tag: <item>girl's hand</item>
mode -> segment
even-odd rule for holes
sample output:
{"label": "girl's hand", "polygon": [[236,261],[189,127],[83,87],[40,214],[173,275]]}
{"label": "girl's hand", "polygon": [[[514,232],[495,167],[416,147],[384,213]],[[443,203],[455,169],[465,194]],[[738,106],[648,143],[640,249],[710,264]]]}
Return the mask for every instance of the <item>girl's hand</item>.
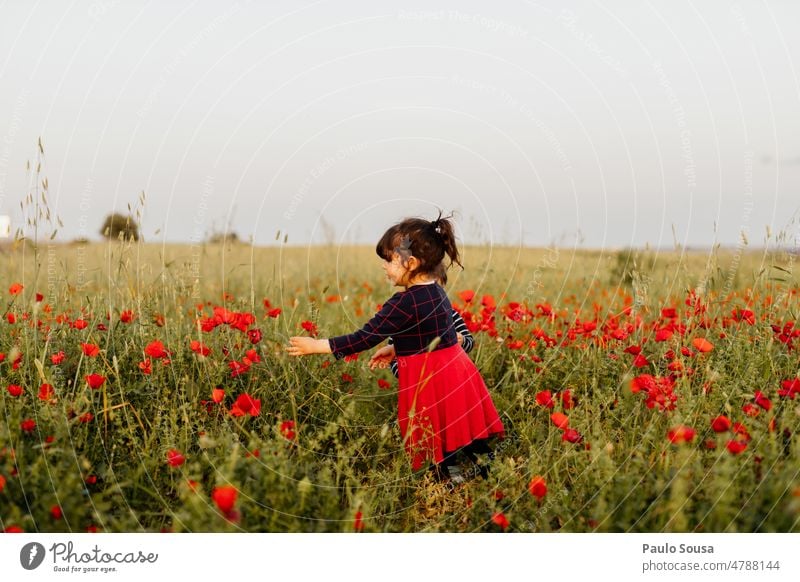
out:
{"label": "girl's hand", "polygon": [[394,345],[386,345],[377,350],[370,359],[369,364],[369,368],[372,370],[376,368],[387,368],[391,362],[396,357]]}
{"label": "girl's hand", "polygon": [[459,345],[463,345],[464,340],[464,336],[457,332],[456,334],[457,336],[457,340]]}
{"label": "girl's hand", "polygon": [[290,344],[286,349],[287,353],[292,356],[298,356],[322,353],[331,353],[330,346],[327,339],[318,339],[302,336],[289,338]]}

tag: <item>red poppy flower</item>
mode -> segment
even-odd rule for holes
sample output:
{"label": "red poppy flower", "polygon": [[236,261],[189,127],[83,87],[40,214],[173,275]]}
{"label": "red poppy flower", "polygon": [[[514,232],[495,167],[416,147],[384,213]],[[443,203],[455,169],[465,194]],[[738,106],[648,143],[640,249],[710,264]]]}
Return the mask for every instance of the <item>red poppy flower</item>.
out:
{"label": "red poppy flower", "polygon": [[148,375],[152,373],[151,361],[150,359],[146,359],[141,362],[137,363],[139,368],[143,374]]}
{"label": "red poppy flower", "polygon": [[267,315],[271,318],[276,318],[281,314],[282,310],[281,308],[275,308],[268,311]]}
{"label": "red poppy flower", "polygon": [[251,365],[247,358],[243,358],[243,362],[235,361],[228,362],[228,365],[231,370],[231,377],[234,378],[240,375],[244,374],[249,371]]}
{"label": "red poppy flower", "polygon": [[501,512],[496,512],[492,517],[492,522],[497,525],[504,530],[509,526],[509,522],[505,515]]}
{"label": "red poppy flower", "polygon": [[78,421],[85,424],[90,422],[94,419],[94,415],[90,412],[87,412],[79,417],[78,416]]}
{"label": "red poppy flower", "polygon": [[756,391],[754,397],[756,404],[768,412],[771,409],[772,405],[771,401],[760,391]]}
{"label": "red poppy flower", "polygon": [[578,443],[582,442],[583,438],[581,434],[575,429],[567,428],[562,435],[562,441],[566,441],[572,443]]}
{"label": "red poppy flower", "polygon": [[57,365],[61,364],[63,362],[65,358],[65,353],[62,351],[60,351],[56,353],[51,355],[50,359],[51,359],[52,364]]}
{"label": "red poppy flower", "polygon": [[11,525],[9,526],[3,530],[3,533],[24,533],[24,530],[19,526],[15,525]]}
{"label": "red poppy flower", "polygon": [[784,397],[789,397],[793,400],[795,395],[800,393],[800,378],[794,378],[792,379],[788,379],[781,382],[782,389],[779,389],[778,392],[779,396]]}
{"label": "red poppy flower", "polygon": [[23,286],[22,284],[14,282],[9,288],[9,293],[13,296],[19,295],[22,291],[24,287]]}
{"label": "red poppy flower", "polygon": [[123,310],[120,315],[120,319],[122,322],[127,324],[132,322],[134,318],[134,313],[130,310]]}
{"label": "red poppy flower", "polygon": [[234,507],[238,494],[238,492],[236,488],[230,485],[222,485],[224,486],[215,487],[212,492],[211,498],[217,506],[220,511],[227,515],[230,515]]}
{"label": "red poppy flower", "polygon": [[679,425],[668,431],[668,438],[672,444],[689,443],[695,438],[695,431],[690,427],[683,425]]}
{"label": "red poppy flower", "polygon": [[6,480],[4,476],[0,474],[0,492],[1,494],[4,489],[6,484]]}
{"label": "red poppy flower", "polygon": [[247,361],[252,364],[255,363],[260,363],[261,359],[258,353],[255,349],[250,349],[245,352],[245,358],[242,359]]}
{"label": "red poppy flower", "polygon": [[562,430],[568,428],[568,424],[569,420],[566,414],[558,412],[551,414],[551,420],[555,426]]}
{"label": "red poppy flower", "polygon": [[165,349],[163,343],[159,340],[154,340],[147,345],[144,349],[144,353],[152,358],[158,359],[166,357],[168,353]]}
{"label": "red poppy flower", "polygon": [[35,300],[37,303],[43,301],[44,295],[38,292],[35,295]]}
{"label": "red poppy flower", "polygon": [[81,346],[83,353],[88,357],[95,357],[100,353],[100,349],[97,345],[89,343],[82,343]]}
{"label": "red poppy flower", "polygon": [[199,355],[204,357],[209,355],[211,351],[206,345],[201,342],[197,340],[192,340],[190,343],[190,350]]}
{"label": "red poppy flower", "polygon": [[354,530],[357,531],[362,531],[363,529],[363,514],[360,510],[355,513],[354,520]]}
{"label": "red poppy flower", "polygon": [[574,406],[574,402],[572,398],[570,389],[565,389],[560,395],[561,402],[564,409],[572,409]]}
{"label": "red poppy flower", "polygon": [[629,346],[623,350],[624,352],[634,356],[639,355],[641,351],[641,347],[637,345],[632,345],[630,346]]}
{"label": "red poppy flower", "polygon": [[379,378],[378,383],[379,388],[384,389],[388,389],[391,387],[391,383],[384,379],[380,379]]}
{"label": "red poppy flower", "polygon": [[641,354],[637,354],[634,358],[633,362],[633,366],[639,368],[645,367],[649,365],[649,362],[645,356]]}
{"label": "red poppy flower", "polygon": [[547,408],[553,408],[555,404],[552,398],[551,391],[545,390],[537,393],[535,397],[537,404],[538,404]]}
{"label": "red poppy flower", "polygon": [[296,423],[292,420],[288,420],[281,423],[280,428],[281,433],[286,439],[290,440],[294,440],[296,433],[294,429]]}
{"label": "red poppy flower", "polygon": [[747,447],[747,442],[739,440],[729,440],[726,446],[727,450],[732,454],[737,455],[744,451]]}
{"label": "red poppy flower", "polygon": [[16,323],[16,317],[14,313],[9,312],[9,313],[6,314],[6,317],[9,324],[13,324]]}
{"label": "red poppy flower", "polygon": [[715,346],[710,342],[704,338],[696,338],[692,341],[692,345],[700,352],[705,353],[712,351]]}
{"label": "red poppy flower", "polygon": [[547,487],[545,479],[541,476],[538,475],[533,477],[529,484],[528,489],[531,494],[535,497],[540,500],[546,495],[547,491]]}
{"label": "red poppy flower", "polygon": [[167,463],[172,467],[176,467],[180,466],[184,464],[186,459],[181,453],[181,452],[175,449],[170,449],[167,453]]}
{"label": "red poppy flower", "polygon": [[36,427],[35,421],[31,419],[26,419],[20,423],[20,428],[25,432],[29,433],[34,431]]}
{"label": "red poppy flower", "polygon": [[673,332],[668,329],[659,329],[655,335],[655,342],[661,342],[668,341],[673,336]]}
{"label": "red poppy flower", "polygon": [[316,337],[318,330],[317,325],[310,321],[303,321],[301,324],[302,328],[309,333],[312,337]]}
{"label": "red poppy flower", "polygon": [[9,384],[11,385],[8,385],[7,390],[12,397],[17,397],[21,395],[23,391],[22,387],[18,385],[13,384]]}
{"label": "red poppy flower", "polygon": [[95,485],[97,482],[97,476],[93,474],[91,474],[85,478],[85,483],[88,485]]}
{"label": "red poppy flower", "polygon": [[237,399],[229,412],[234,416],[242,416],[249,414],[253,417],[260,415],[261,404],[260,399],[255,399],[246,393],[242,393]]}
{"label": "red poppy flower", "polygon": [[221,403],[224,398],[225,393],[223,389],[222,389],[218,387],[212,390],[212,400],[217,404]]}
{"label": "red poppy flower", "polygon": [[459,295],[460,299],[466,303],[469,303],[474,299],[475,293],[473,290],[464,290],[460,292],[459,291]]}
{"label": "red poppy flower", "polygon": [[495,308],[496,304],[495,300],[493,296],[487,294],[482,297],[481,303],[484,308],[491,310]]}
{"label": "red poppy flower", "polygon": [[352,383],[353,381],[353,376],[349,374],[345,373],[342,373],[341,378],[343,382],[348,383]]}
{"label": "red poppy flower", "polygon": [[745,426],[741,423],[738,422],[733,424],[732,430],[735,434],[739,435],[740,440],[749,441],[751,440],[751,437]]}
{"label": "red poppy flower", "polygon": [[251,344],[255,344],[259,343],[262,339],[262,331],[256,328],[254,328],[247,331],[248,338]]}
{"label": "red poppy flower", "polygon": [[759,415],[760,411],[758,407],[751,403],[745,403],[742,408],[743,412],[748,416],[752,417],[756,417]]}
{"label": "red poppy flower", "polygon": [[45,383],[40,385],[39,391],[38,398],[43,401],[51,401],[55,399],[55,391],[52,385]]}
{"label": "red poppy flower", "polygon": [[731,421],[725,415],[720,415],[715,418],[711,421],[711,425],[713,430],[718,433],[723,432],[730,430],[731,426]]}
{"label": "red poppy flower", "polygon": [[86,381],[91,389],[98,389],[103,385],[106,380],[104,376],[93,373],[85,376]]}

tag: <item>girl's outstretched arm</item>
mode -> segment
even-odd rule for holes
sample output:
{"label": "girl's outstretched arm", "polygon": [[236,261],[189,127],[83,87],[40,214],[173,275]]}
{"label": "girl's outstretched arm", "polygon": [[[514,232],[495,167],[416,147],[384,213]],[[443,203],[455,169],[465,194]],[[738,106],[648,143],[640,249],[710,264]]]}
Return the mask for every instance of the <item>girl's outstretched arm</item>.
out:
{"label": "girl's outstretched arm", "polygon": [[289,339],[290,344],[286,349],[287,353],[292,356],[298,356],[314,354],[327,354],[332,353],[328,339],[317,339],[309,337],[297,336]]}

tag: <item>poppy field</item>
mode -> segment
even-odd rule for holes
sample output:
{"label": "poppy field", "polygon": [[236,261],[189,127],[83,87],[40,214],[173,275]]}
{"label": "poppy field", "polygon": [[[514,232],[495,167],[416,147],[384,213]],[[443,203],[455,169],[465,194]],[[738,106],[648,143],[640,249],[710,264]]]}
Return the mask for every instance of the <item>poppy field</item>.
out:
{"label": "poppy field", "polygon": [[284,353],[290,335],[329,337],[357,330],[395,291],[385,280],[374,250],[366,247],[254,248],[244,244],[167,245],[127,242],[34,245],[20,241],[3,248],[0,353],[0,529],[7,532],[251,532],[800,532],[800,296],[793,254],[774,251],[582,251],[571,249],[464,248],[464,271],[450,270],[447,293],[475,338],[474,358],[507,429],[487,477],[452,486],[435,483],[426,471],[412,472],[396,423],[396,380],[388,370],[368,370],[369,353],[336,362],[331,355],[292,359]]}

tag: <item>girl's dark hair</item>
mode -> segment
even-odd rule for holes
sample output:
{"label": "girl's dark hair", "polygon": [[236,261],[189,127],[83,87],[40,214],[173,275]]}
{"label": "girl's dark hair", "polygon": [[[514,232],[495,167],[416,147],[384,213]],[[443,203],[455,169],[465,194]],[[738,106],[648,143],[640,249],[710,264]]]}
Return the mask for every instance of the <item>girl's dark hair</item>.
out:
{"label": "girl's dark hair", "polygon": [[[456,242],[452,221],[453,214],[445,218],[440,210],[438,217],[432,221],[420,218],[408,218],[389,228],[383,235],[376,246],[376,255],[389,262],[396,251],[405,262],[412,255],[421,262],[418,268],[408,274],[409,281],[419,274],[431,274],[445,285],[447,281],[447,270],[454,262],[463,268]],[[451,261],[448,265],[444,264],[445,254]]]}

